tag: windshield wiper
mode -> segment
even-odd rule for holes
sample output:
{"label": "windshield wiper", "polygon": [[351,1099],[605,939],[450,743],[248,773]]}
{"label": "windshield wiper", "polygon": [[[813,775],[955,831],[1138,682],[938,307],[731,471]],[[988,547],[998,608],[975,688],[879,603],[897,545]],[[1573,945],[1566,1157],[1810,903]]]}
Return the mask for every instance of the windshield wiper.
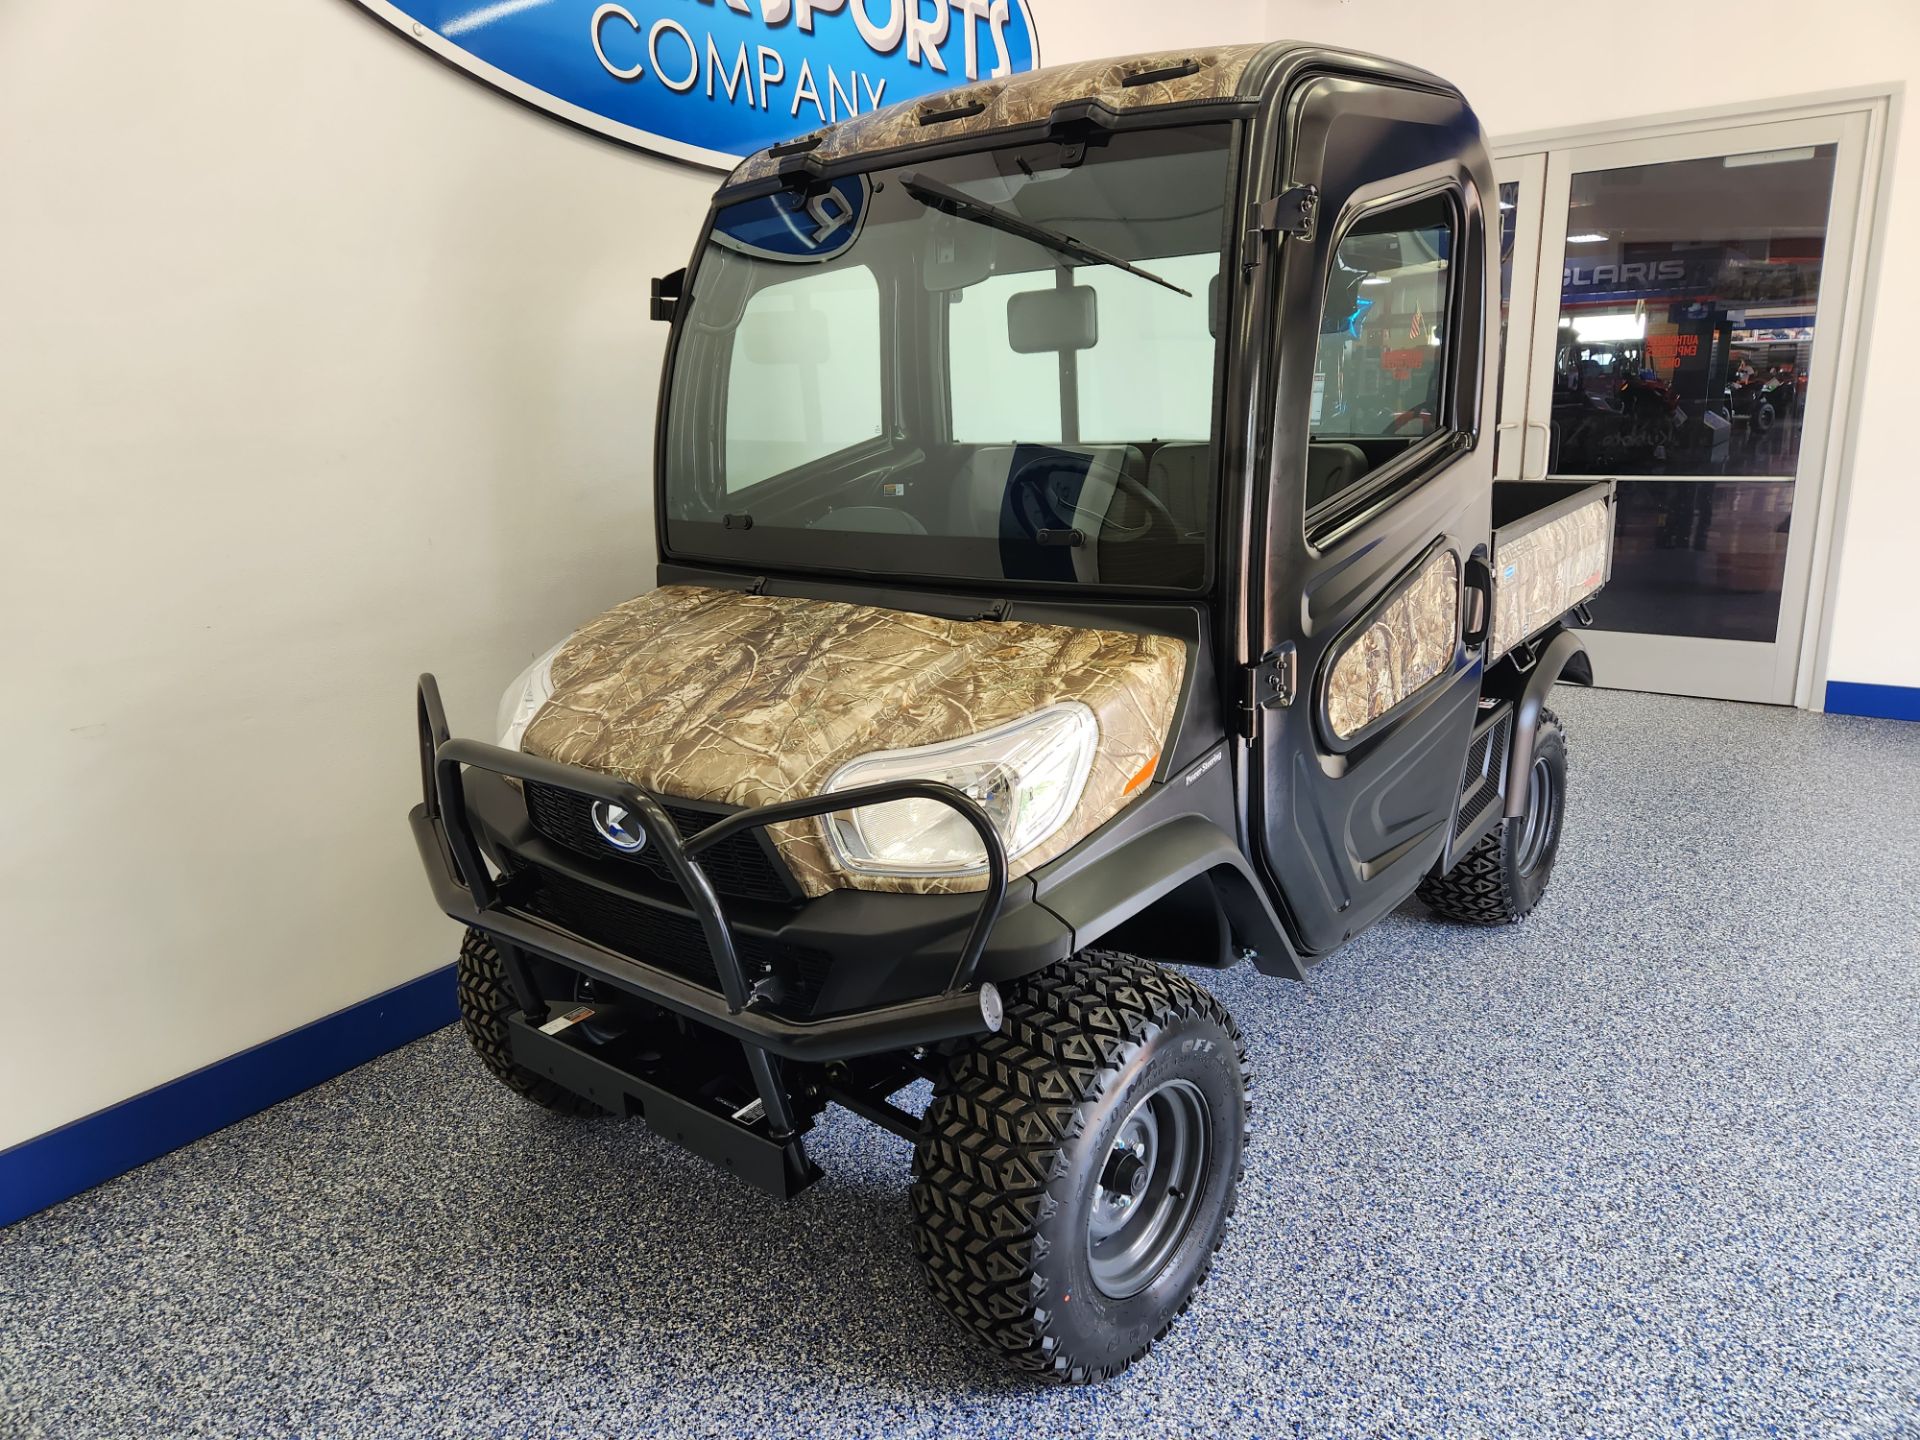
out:
{"label": "windshield wiper", "polygon": [[925,176],[909,172],[900,177],[901,184],[916,200],[938,211],[1002,231],[1082,262],[1108,265],[1147,280],[1192,299],[1192,292],[1127,260],[1060,231],[1036,223]]}

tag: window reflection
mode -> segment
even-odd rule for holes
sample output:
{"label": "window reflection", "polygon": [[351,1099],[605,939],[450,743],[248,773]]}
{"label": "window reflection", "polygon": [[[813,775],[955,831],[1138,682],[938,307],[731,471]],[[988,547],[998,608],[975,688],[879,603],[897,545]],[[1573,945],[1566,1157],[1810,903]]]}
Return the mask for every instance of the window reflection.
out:
{"label": "window reflection", "polygon": [[1798,459],[1836,147],[1829,145],[1576,174],[1570,204],[1552,410],[1552,470],[1560,474],[1793,476]]}
{"label": "window reflection", "polygon": [[1306,506],[1309,512],[1362,489],[1377,470],[1443,427],[1442,390],[1452,333],[1449,320],[1454,217],[1449,201],[1435,197],[1369,214],[1348,230],[1336,249],[1323,308],[1311,400]]}
{"label": "window reflection", "polygon": [[1500,269],[1500,321],[1496,376],[1496,421],[1502,418],[1504,406],[1504,388],[1518,211],[1519,186],[1517,182],[1501,182],[1498,188],[1498,209]]}
{"label": "window reflection", "polygon": [[1791,481],[1623,480],[1617,494],[1615,548],[1611,580],[1591,605],[1597,627],[1610,630],[1767,643],[1776,638],[1793,500]]}

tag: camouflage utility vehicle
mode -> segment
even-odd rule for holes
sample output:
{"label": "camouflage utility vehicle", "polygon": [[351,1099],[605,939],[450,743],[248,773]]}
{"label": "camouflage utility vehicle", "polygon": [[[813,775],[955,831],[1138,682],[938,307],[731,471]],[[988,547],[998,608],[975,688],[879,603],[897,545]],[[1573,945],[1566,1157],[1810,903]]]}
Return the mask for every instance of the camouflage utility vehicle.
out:
{"label": "camouflage utility vehicle", "polygon": [[853,119],[748,157],[719,190],[688,268],[655,283],[655,317],[671,323],[656,435],[657,587],[591,620],[535,661],[504,697],[495,745],[451,738],[431,676],[418,692],[424,799],[411,819],[440,906],[469,928],[458,966],[465,1027],[485,1064],[513,1090],[556,1111],[628,1115],[777,1196],[817,1179],[802,1137],[834,1104],[912,1141],[911,1228],[934,1292],[961,1322],[1019,1366],[1056,1380],[1099,1380],[1137,1360],[1187,1305],[1225,1234],[1250,1128],[1247,1060],[1233,1020],[1192,972],[1242,964],[1292,979],[1415,892],[1447,918],[1489,925],[1524,918],[1549,880],[1564,817],[1565,741],[1545,702],[1556,680],[1592,681],[1583,648],[1563,623],[1606,579],[1612,526],[1609,486],[1492,482],[1499,260],[1488,244],[1495,189],[1480,127],[1461,96],[1434,75],[1362,55],[1281,43],[1150,55],[993,79]]}

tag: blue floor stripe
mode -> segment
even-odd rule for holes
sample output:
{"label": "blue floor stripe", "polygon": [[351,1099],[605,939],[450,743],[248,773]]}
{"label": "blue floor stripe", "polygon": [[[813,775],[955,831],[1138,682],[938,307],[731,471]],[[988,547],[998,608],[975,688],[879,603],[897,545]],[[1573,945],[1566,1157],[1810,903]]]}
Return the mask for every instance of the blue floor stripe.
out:
{"label": "blue floor stripe", "polygon": [[1829,681],[1825,693],[1825,709],[1830,713],[1858,716],[1920,721],[1920,688],[1890,685]]}
{"label": "blue floor stripe", "polygon": [[7,1225],[128,1171],[455,1021],[458,1015],[453,966],[449,965],[0,1153],[0,1226]]}

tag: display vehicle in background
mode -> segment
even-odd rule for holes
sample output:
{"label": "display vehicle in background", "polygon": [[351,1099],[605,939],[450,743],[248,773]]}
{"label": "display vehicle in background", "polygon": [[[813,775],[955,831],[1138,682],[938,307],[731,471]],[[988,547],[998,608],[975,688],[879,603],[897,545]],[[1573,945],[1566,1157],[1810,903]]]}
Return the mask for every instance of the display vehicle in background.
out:
{"label": "display vehicle in background", "polygon": [[1784,365],[1764,374],[1744,367],[1725,387],[1725,397],[1729,415],[1733,420],[1747,424],[1753,437],[1758,438],[1769,433],[1777,421],[1792,420],[1798,412],[1800,382],[1791,366]]}
{"label": "display vehicle in background", "polygon": [[[960,1322],[1018,1366],[1054,1380],[1094,1381],[1136,1361],[1187,1306],[1225,1236],[1250,1132],[1247,1056],[1233,1019],[1194,973],[1246,964],[1291,980],[1416,892],[1445,917],[1490,925],[1523,919],[1549,882],[1566,812],[1566,738],[1545,702],[1558,680],[1592,681],[1582,646],[1562,621],[1606,580],[1612,528],[1609,485],[1493,483],[1490,211],[1496,192],[1479,124],[1459,94],[1435,76],[1368,56],[1282,44],[1140,56],[994,79],[857,118],[749,157],[718,191],[690,266],[656,284],[655,316],[671,322],[655,453],[658,587],[590,621],[535,662],[504,697],[496,745],[452,738],[431,676],[417,697],[424,797],[411,821],[440,906],[469,928],[458,966],[463,1023],[482,1059],[507,1086],[555,1111],[628,1115],[777,1196],[817,1179],[803,1136],[835,1104],[912,1141],[911,1230],[934,1292]],[[898,1098],[927,1081],[923,1113]]]}

